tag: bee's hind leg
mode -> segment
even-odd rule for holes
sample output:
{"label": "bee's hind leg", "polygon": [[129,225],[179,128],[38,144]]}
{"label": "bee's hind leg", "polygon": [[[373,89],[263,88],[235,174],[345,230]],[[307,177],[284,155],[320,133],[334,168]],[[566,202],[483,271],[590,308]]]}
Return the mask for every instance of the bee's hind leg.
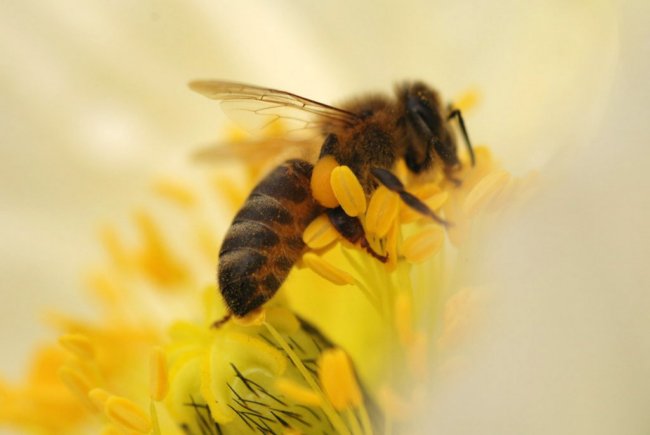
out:
{"label": "bee's hind leg", "polygon": [[412,194],[406,191],[403,184],[393,173],[386,169],[376,167],[371,169],[372,175],[384,186],[390,190],[398,194],[403,202],[408,206],[421,214],[430,218],[444,226],[450,226],[449,222],[441,218],[435,213],[423,202]]}
{"label": "bee's hind leg", "polygon": [[370,245],[365,235],[365,232],[359,218],[348,216],[340,206],[326,211],[330,221],[336,230],[347,240],[353,244],[358,244],[372,256],[378,260],[384,263],[388,261],[388,255],[382,255],[376,252]]}

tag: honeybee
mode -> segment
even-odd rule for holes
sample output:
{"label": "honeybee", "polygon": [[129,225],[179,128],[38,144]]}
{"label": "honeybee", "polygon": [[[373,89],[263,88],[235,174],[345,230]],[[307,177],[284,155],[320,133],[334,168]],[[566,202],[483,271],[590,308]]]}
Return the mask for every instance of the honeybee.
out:
{"label": "honeybee", "polygon": [[[405,83],[396,86],[396,96],[372,95],[334,107],[284,91],[225,81],[197,81],[190,83],[191,89],[215,100],[243,105],[269,123],[279,119],[299,124],[301,130],[315,130],[322,143],[319,160],[333,157],[339,165],[346,165],[355,173],[367,197],[381,184],[397,193],[406,205],[442,224],[447,224],[417,198],[408,192],[398,178],[391,172],[398,159],[403,159],[409,171],[416,175],[425,173],[437,165],[442,165],[448,178],[456,182],[452,172],[460,167],[455,136],[447,121],[457,117],[473,166],[474,156],[460,110],[443,106],[437,92],[421,82]],[[241,317],[260,307],[274,295],[306,248],[301,236],[305,229],[319,214],[326,213],[334,227],[347,240],[362,247],[382,262],[387,258],[373,251],[365,237],[362,225],[358,218],[348,216],[340,207],[326,207],[313,196],[311,185],[314,164],[303,159],[291,159],[276,167],[258,183],[234,218],[224,238],[219,254],[218,277],[219,288],[230,314]]]}

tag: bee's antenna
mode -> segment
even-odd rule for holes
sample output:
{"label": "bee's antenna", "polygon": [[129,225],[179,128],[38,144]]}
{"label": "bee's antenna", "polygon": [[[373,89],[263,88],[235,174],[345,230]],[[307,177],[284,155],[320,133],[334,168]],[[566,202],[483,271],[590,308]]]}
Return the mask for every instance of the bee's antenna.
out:
{"label": "bee's antenna", "polygon": [[444,226],[447,227],[451,225],[448,221],[444,220],[434,213],[427,205],[414,195],[406,191],[402,182],[392,173],[386,169],[374,167],[371,170],[372,175],[383,185],[390,190],[398,194],[404,203],[416,211],[434,220]]}
{"label": "bee's antenna", "polygon": [[473,149],[462,115],[461,111],[450,106],[450,113],[448,117],[448,121],[455,117],[458,118],[459,123],[462,134],[467,148],[469,153],[472,166],[475,166],[475,157]]}

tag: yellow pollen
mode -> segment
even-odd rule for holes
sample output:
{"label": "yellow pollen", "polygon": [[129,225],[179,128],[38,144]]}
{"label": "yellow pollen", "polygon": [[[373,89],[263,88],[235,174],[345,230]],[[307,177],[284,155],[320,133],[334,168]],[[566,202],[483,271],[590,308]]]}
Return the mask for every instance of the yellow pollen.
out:
{"label": "yellow pollen", "polygon": [[99,388],[95,388],[89,391],[88,396],[91,401],[97,409],[98,411],[103,412],[105,408],[106,402],[112,395],[103,389]]}
{"label": "yellow pollen", "polygon": [[141,433],[148,433],[152,427],[151,421],[147,413],[139,406],[133,402],[123,397],[112,396],[106,400],[105,409],[105,413],[109,420],[115,424],[128,430],[132,430]]}
{"label": "yellow pollen", "polygon": [[380,238],[385,236],[388,232],[398,213],[399,209],[399,198],[397,194],[389,190],[383,186],[379,186],[371,196],[366,214],[365,225],[366,232],[370,235]]}
{"label": "yellow pollen", "polygon": [[339,238],[339,234],[331,223],[327,215],[323,214],[310,223],[305,230],[303,234],[303,240],[308,247],[312,249],[320,249],[328,246]]}
{"label": "yellow pollen", "polygon": [[468,194],[463,205],[463,211],[468,216],[472,216],[496,198],[508,183],[510,179],[510,175],[505,170],[499,170],[491,173],[482,178],[472,189]]}
{"label": "yellow pollen", "polygon": [[152,352],[150,358],[150,395],[152,400],[157,401],[161,401],[165,398],[169,388],[168,368],[166,355],[161,347],[155,347]]}
{"label": "yellow pollen", "polygon": [[434,255],[441,249],[444,241],[444,231],[439,226],[433,226],[429,228],[412,235],[405,240],[402,249],[402,254],[409,263],[420,263]]}
{"label": "yellow pollen", "polygon": [[362,401],[361,393],[358,385],[349,359],[345,352],[337,348],[325,350],[321,355],[318,365],[318,374],[321,385],[325,394],[336,410],[340,411],[350,407],[358,407]]}
{"label": "yellow pollen", "polygon": [[348,166],[343,165],[332,169],[330,181],[333,192],[344,211],[351,217],[355,217],[364,213],[366,209],[366,199],[364,191],[356,176]]}
{"label": "yellow pollen", "polygon": [[82,360],[92,360],[95,355],[95,350],[93,345],[88,338],[88,337],[82,334],[67,334],[59,337],[59,343],[67,350]]}
{"label": "yellow pollen", "polygon": [[163,179],[158,181],[154,185],[154,189],[156,193],[175,204],[185,208],[188,208],[196,204],[196,197],[192,190],[176,181],[171,179]]}
{"label": "yellow pollen", "polygon": [[75,396],[78,400],[91,409],[94,409],[94,405],[88,398],[88,391],[92,389],[93,386],[86,376],[79,371],[67,366],[59,368],[58,375],[61,380]]}
{"label": "yellow pollen", "polygon": [[291,400],[309,406],[319,406],[321,402],[320,396],[312,390],[305,387],[288,378],[278,378],[275,383],[277,389]]}
{"label": "yellow pollen", "polygon": [[339,203],[332,189],[330,181],[332,170],[338,166],[338,163],[333,156],[328,155],[319,160],[314,167],[311,179],[311,188],[313,197],[322,205],[329,208],[333,208],[338,207]]}
{"label": "yellow pollen", "polygon": [[336,285],[346,285],[355,283],[355,279],[349,274],[326,261],[314,253],[309,252],[303,255],[302,259],[305,265],[311,269],[320,276]]}

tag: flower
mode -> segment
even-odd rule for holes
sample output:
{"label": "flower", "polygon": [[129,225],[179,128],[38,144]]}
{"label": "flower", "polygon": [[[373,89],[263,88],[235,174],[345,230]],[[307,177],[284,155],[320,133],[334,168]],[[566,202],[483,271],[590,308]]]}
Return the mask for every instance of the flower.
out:
{"label": "flower", "polygon": [[[205,210],[212,202],[184,184],[167,177],[154,184],[154,193],[174,207],[189,224],[162,226],[151,212],[142,209],[134,215],[139,241],[131,246],[110,226],[101,233],[109,261],[88,277],[88,284],[102,311],[91,321],[64,315],[51,315],[51,320],[60,331],[59,350],[49,345],[41,352],[57,356],[38,365],[27,386],[3,388],[7,401],[22,405],[5,410],[3,419],[21,427],[37,427],[50,432],[88,430],[98,424],[106,431],[145,433],[207,432],[240,433],[259,431],[329,432],[359,434],[413,429],[408,421],[424,411],[419,403],[431,393],[431,358],[444,360],[462,332],[466,308],[475,291],[452,275],[461,274],[462,264],[455,258],[470,238],[475,214],[507,202],[517,189],[510,176],[496,165],[485,147],[476,148],[477,167],[464,163],[461,186],[447,180],[440,168],[425,180],[411,179],[403,161],[395,170],[401,181],[429,207],[453,219],[447,244],[444,227],[401,203],[396,194],[380,186],[367,202],[357,179],[347,166],[329,166],[335,198],[348,213],[361,216],[369,246],[354,246],[341,237],[324,215],[310,223],[303,237],[309,249],[278,295],[260,311],[245,318],[213,326],[226,310],[214,285],[205,283],[213,265],[206,261],[217,257],[219,236],[210,230]],[[265,171],[251,165],[249,183],[233,185],[222,175],[212,175],[215,192],[238,209],[253,182]],[[167,228],[186,229],[182,239],[194,252],[173,247]],[[42,379],[50,379],[58,407],[45,406]]]}
{"label": "flower", "polygon": [[[545,185],[556,183],[538,208],[518,220],[509,220],[505,238],[503,228],[489,234],[500,241],[480,257],[494,261],[492,278],[512,272],[523,278],[500,293],[483,348],[466,358],[475,362],[458,383],[440,382],[427,420],[444,432],[482,429],[502,433],[504,420],[530,434],[564,425],[584,434],[638,424],[638,404],[647,402],[644,388],[646,352],[645,275],[637,265],[644,255],[638,231],[647,215],[643,181],[646,132],[642,123],[646,85],[634,77],[645,77],[641,3],[628,2],[616,7],[606,2],[565,6],[547,2],[500,8],[455,2],[436,6],[413,4],[395,11],[361,4],[343,16],[337,4],[310,5],[288,14],[278,8],[262,6],[264,23],[281,23],[270,34],[267,25],[240,26],[255,16],[247,7],[215,8],[200,5],[204,14],[178,13],[166,4],[109,7],[87,4],[59,9],[38,4],[4,5],[3,19],[8,69],[1,83],[7,91],[2,104],[11,128],[2,129],[5,158],[2,225],[4,275],[9,281],[2,287],[13,309],[3,311],[1,331],[13,380],[24,365],[18,357],[33,345],[37,321],[28,314],[53,304],[78,313],[81,302],[70,277],[92,250],[81,242],[95,221],[140,200],[131,185],[150,178],[149,172],[168,156],[166,144],[192,143],[215,135],[207,127],[209,113],[176,85],[194,76],[225,76],[295,90],[325,101],[363,89],[382,89],[395,78],[407,76],[427,78],[449,96],[475,82],[485,97],[469,128],[489,142],[510,169],[541,168]],[[39,386],[42,396],[28,404],[33,409],[54,408],[58,401],[58,378],[42,371],[70,355],[58,346],[33,357],[31,386]],[[69,409],[51,415],[66,424],[78,412]],[[579,156],[557,156],[552,150],[572,150],[586,148]],[[565,245],[574,248],[572,259],[559,254]],[[11,380],[2,382],[3,393],[17,384]],[[359,22],[356,8],[362,8],[368,22]],[[187,130],[196,131],[196,140],[187,140]],[[2,400],[18,407],[26,402]],[[196,25],[197,19],[210,22],[208,26]],[[26,382],[23,393],[35,391]],[[62,110],[51,110],[53,100]],[[218,228],[223,219],[209,223]],[[295,41],[283,52],[286,41]]]}

